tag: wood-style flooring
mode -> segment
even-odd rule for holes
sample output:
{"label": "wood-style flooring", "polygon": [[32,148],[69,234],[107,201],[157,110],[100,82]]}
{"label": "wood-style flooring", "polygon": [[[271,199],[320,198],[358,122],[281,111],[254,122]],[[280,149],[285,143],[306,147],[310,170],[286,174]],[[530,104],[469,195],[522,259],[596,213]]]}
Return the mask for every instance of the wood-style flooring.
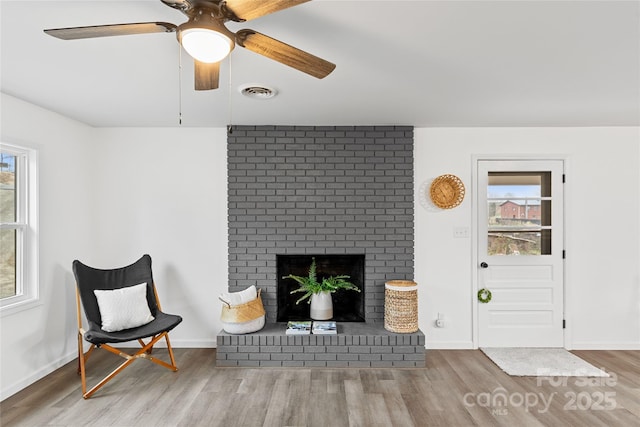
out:
{"label": "wood-style flooring", "polygon": [[[174,373],[142,359],[134,363],[88,400],[82,400],[76,362],[71,362],[34,384],[0,403],[0,423],[3,427],[20,426],[254,426],[528,426],[640,426],[640,351],[573,351],[578,356],[613,375],[609,379],[509,377],[478,350],[427,350],[425,368],[369,368],[365,369],[297,368],[215,368],[215,349],[175,349],[179,371]],[[120,359],[98,349],[89,361],[89,372],[107,374]],[[158,357],[164,356],[166,349],[156,349]]]}

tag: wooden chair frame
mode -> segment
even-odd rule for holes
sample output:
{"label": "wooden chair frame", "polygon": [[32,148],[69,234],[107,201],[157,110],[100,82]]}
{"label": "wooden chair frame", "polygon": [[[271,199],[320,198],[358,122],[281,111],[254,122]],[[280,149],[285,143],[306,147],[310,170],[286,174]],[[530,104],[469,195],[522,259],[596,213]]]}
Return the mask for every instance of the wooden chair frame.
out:
{"label": "wooden chair frame", "polygon": [[[84,338],[85,330],[82,323],[81,302],[80,293],[76,285],[77,318],[78,324],[78,373],[81,377],[83,398],[87,399],[137,359],[145,359],[164,367],[175,372],[178,371],[173,352],[167,331],[161,333],[152,337],[149,342],[145,343],[143,339],[138,339],[141,348],[133,354],[129,354],[117,348],[105,343],[97,345],[92,343],[88,350],[84,352]],[[126,360],[87,392],[86,375],[86,365],[89,358],[95,348],[102,348]],[[166,342],[167,348],[171,363],[170,364],[164,361],[151,356],[154,345],[163,338]],[[153,283],[153,289],[158,309],[161,310],[156,288]]]}

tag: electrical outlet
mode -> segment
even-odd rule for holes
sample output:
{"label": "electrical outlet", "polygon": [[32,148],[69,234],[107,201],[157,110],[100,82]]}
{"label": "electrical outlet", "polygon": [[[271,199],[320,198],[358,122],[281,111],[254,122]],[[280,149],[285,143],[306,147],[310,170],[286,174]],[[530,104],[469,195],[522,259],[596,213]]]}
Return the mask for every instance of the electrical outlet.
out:
{"label": "electrical outlet", "polygon": [[443,328],[444,326],[444,314],[442,313],[438,313],[437,318],[435,322],[435,325],[440,328]]}
{"label": "electrical outlet", "polygon": [[469,227],[454,227],[453,232],[453,237],[456,238],[469,238]]}

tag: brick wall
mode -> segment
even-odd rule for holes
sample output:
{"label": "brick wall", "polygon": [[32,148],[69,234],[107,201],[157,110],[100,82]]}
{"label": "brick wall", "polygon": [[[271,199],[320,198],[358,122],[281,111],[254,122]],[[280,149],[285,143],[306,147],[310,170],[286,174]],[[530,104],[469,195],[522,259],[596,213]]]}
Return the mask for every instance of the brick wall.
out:
{"label": "brick wall", "polygon": [[413,127],[404,126],[233,126],[228,133],[229,290],[235,292],[254,284],[261,288],[268,322],[274,322],[276,317],[276,254],[365,254],[365,318],[367,322],[379,323],[383,322],[384,282],[393,279],[413,279],[414,266],[413,159]]}

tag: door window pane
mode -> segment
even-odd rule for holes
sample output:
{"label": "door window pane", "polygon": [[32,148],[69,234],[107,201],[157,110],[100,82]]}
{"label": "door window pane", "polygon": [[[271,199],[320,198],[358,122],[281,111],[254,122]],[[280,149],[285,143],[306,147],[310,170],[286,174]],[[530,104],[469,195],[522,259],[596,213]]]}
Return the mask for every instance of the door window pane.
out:
{"label": "door window pane", "polygon": [[487,251],[489,255],[547,255],[551,253],[551,184],[551,172],[489,172],[487,192],[488,225],[488,244]]}

